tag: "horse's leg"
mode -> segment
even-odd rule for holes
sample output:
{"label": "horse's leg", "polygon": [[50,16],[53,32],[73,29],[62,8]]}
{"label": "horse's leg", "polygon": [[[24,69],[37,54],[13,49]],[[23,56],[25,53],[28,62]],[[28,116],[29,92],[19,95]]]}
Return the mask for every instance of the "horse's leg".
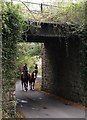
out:
{"label": "horse's leg", "polygon": [[32,81],[29,81],[30,90],[32,90]]}
{"label": "horse's leg", "polygon": [[37,77],[37,72],[36,74],[36,79]]}
{"label": "horse's leg", "polygon": [[23,91],[23,80],[21,80],[22,88]]}
{"label": "horse's leg", "polygon": [[27,88],[28,86],[29,81],[27,79]]}
{"label": "horse's leg", "polygon": [[28,88],[28,79],[27,81],[27,90]]}
{"label": "horse's leg", "polygon": [[30,82],[30,90],[32,90],[32,82]]}
{"label": "horse's leg", "polygon": [[27,82],[25,78],[24,80],[24,89],[26,92],[27,88]]}
{"label": "horse's leg", "polygon": [[33,86],[32,84],[33,87],[33,91],[34,90],[35,82],[33,82]]}
{"label": "horse's leg", "polygon": [[28,88],[28,82],[26,78],[25,80],[25,89],[27,92]]}

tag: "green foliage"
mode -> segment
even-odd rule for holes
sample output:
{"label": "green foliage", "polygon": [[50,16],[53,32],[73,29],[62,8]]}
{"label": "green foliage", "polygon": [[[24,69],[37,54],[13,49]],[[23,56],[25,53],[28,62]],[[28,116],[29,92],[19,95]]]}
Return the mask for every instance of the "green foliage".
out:
{"label": "green foliage", "polygon": [[[16,62],[17,42],[21,40],[22,40],[22,35],[23,29],[25,25],[23,21],[22,15],[20,13],[20,7],[15,5],[11,5],[11,4],[7,2],[8,3],[1,3],[2,9],[2,69],[3,85],[3,101],[7,101],[11,99],[11,98],[9,97],[14,95],[9,93],[12,91],[15,91],[15,86],[16,70]],[[11,109],[7,110],[7,105],[10,108],[15,108],[15,104],[12,104],[8,103],[8,104],[4,102],[3,111],[3,117],[13,117],[14,119],[15,115],[15,110],[9,110]],[[14,101],[15,99],[13,98],[12,100]]]}
{"label": "green foliage", "polygon": [[41,44],[39,43],[29,43],[21,42],[17,44],[17,69],[18,73],[17,71],[17,77],[20,77],[22,65],[25,63],[27,63],[29,72],[33,72],[31,71],[33,70],[36,63],[40,60],[41,56]]}
{"label": "green foliage", "polygon": [[19,13],[19,6],[10,5],[10,3],[3,3],[2,6],[2,34],[3,32],[2,37],[2,45],[3,47],[2,52],[2,56],[3,72],[4,77],[3,75],[3,77],[8,80],[10,79],[11,81],[15,76],[14,77],[15,73],[14,75],[15,68],[16,54],[16,46],[18,40],[19,42],[21,38],[22,40],[22,33],[24,24],[23,21],[22,17]]}
{"label": "green foliage", "polygon": [[[41,13],[40,10],[37,14],[35,13],[30,11],[30,8],[29,10],[27,9],[32,7],[30,6],[33,4],[29,4],[23,5],[25,4],[19,3],[21,4],[22,12],[25,18],[32,19],[40,21],[49,21],[64,22],[64,23],[67,22],[73,23],[76,24],[74,23],[81,25],[83,25],[85,22],[85,4],[84,0],[78,0],[75,2],[70,1],[70,0],[67,2],[61,1],[63,2],[59,2],[55,0],[53,2],[49,1],[50,3],[51,4],[55,6],[55,5],[59,7],[45,6],[43,4],[43,10]],[[40,7],[39,5],[38,7]]]}
{"label": "green foliage", "polygon": [[[66,2],[53,2],[57,5],[59,6],[55,8],[53,8],[51,9],[52,13],[53,14],[49,14],[47,17],[47,20],[55,21],[60,22],[69,22],[78,24],[83,25],[85,20],[85,14],[84,10],[85,12],[84,7],[84,2],[74,3],[70,2],[64,3]],[[45,11],[50,11],[50,8],[47,10]]]}

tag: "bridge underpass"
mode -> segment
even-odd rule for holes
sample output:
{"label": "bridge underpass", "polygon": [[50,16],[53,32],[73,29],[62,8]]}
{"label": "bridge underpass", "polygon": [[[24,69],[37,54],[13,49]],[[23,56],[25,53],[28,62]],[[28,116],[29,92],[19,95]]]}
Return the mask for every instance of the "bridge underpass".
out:
{"label": "bridge underpass", "polygon": [[[85,99],[83,82],[80,75],[81,71],[80,64],[80,50],[81,40],[75,30],[76,30],[77,26],[68,24],[66,23],[59,23],[51,22],[53,23],[40,22],[42,23],[37,22],[33,21],[35,22],[28,21],[28,29],[26,33],[25,32],[26,38],[26,42],[35,42],[44,43],[43,47],[42,62],[42,90],[44,90],[55,94],[76,102],[85,103]],[[25,39],[25,36],[24,37]]]}
{"label": "bridge underpass", "polygon": [[[42,83],[41,90],[46,92],[54,94],[57,96],[61,96],[62,98],[70,100],[74,102],[80,103],[84,103],[85,102],[84,89],[82,82],[82,80],[80,74],[80,40],[79,36],[75,34],[70,34],[75,30],[69,27],[71,26],[66,25],[64,26],[63,24],[59,25],[60,24],[56,25],[56,30],[54,30],[54,26],[53,23],[45,23],[45,27],[40,26],[34,29],[33,28],[33,32],[30,28],[27,32],[27,39],[24,40],[27,42],[34,42],[45,43],[43,44],[42,63]],[[17,83],[16,90],[16,95],[19,100],[21,99],[25,100],[25,103],[27,104],[22,103],[22,107],[21,109],[20,104],[17,106],[23,113],[26,117],[35,118],[85,118],[85,111],[72,106],[70,105],[66,107],[66,106],[59,101],[49,96],[43,95],[43,94],[36,91],[32,92],[32,91],[27,92],[29,93],[24,93],[22,92],[20,96],[20,88],[17,87],[19,83]],[[53,112],[56,114],[52,114],[52,111],[55,111],[55,108],[57,112]],[[44,111],[43,109],[48,109]],[[72,111],[71,113],[68,111]],[[27,112],[30,111],[30,113]],[[52,105],[53,102],[53,107]],[[44,22],[43,25],[44,26]]]}

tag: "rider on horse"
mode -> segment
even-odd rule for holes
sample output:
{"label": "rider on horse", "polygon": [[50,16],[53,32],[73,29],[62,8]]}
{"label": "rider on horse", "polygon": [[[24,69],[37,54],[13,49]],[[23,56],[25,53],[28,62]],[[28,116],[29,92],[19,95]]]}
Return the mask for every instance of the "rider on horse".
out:
{"label": "rider on horse", "polygon": [[21,76],[22,88],[23,90],[23,83],[28,85],[28,73],[27,64],[25,63],[22,67],[22,72]]}
{"label": "rider on horse", "polygon": [[22,72],[27,71],[28,71],[26,62],[22,67]]}
{"label": "rider on horse", "polygon": [[33,71],[30,76],[29,85],[30,83],[30,90],[34,90],[35,82],[35,81],[37,77],[38,69],[37,65],[36,63]]}

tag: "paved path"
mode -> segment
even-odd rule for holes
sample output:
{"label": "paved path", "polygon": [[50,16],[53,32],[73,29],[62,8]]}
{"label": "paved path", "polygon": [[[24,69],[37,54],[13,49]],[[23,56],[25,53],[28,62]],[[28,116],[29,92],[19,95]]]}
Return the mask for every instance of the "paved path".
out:
{"label": "paved path", "polygon": [[21,85],[20,81],[17,81],[16,84],[16,93],[17,105],[17,109],[19,110],[24,114],[25,118],[85,118],[85,111],[81,109],[74,107],[75,106],[65,105],[64,103],[57,99],[51,96],[38,91],[32,91],[28,90],[27,92],[21,90]]}

